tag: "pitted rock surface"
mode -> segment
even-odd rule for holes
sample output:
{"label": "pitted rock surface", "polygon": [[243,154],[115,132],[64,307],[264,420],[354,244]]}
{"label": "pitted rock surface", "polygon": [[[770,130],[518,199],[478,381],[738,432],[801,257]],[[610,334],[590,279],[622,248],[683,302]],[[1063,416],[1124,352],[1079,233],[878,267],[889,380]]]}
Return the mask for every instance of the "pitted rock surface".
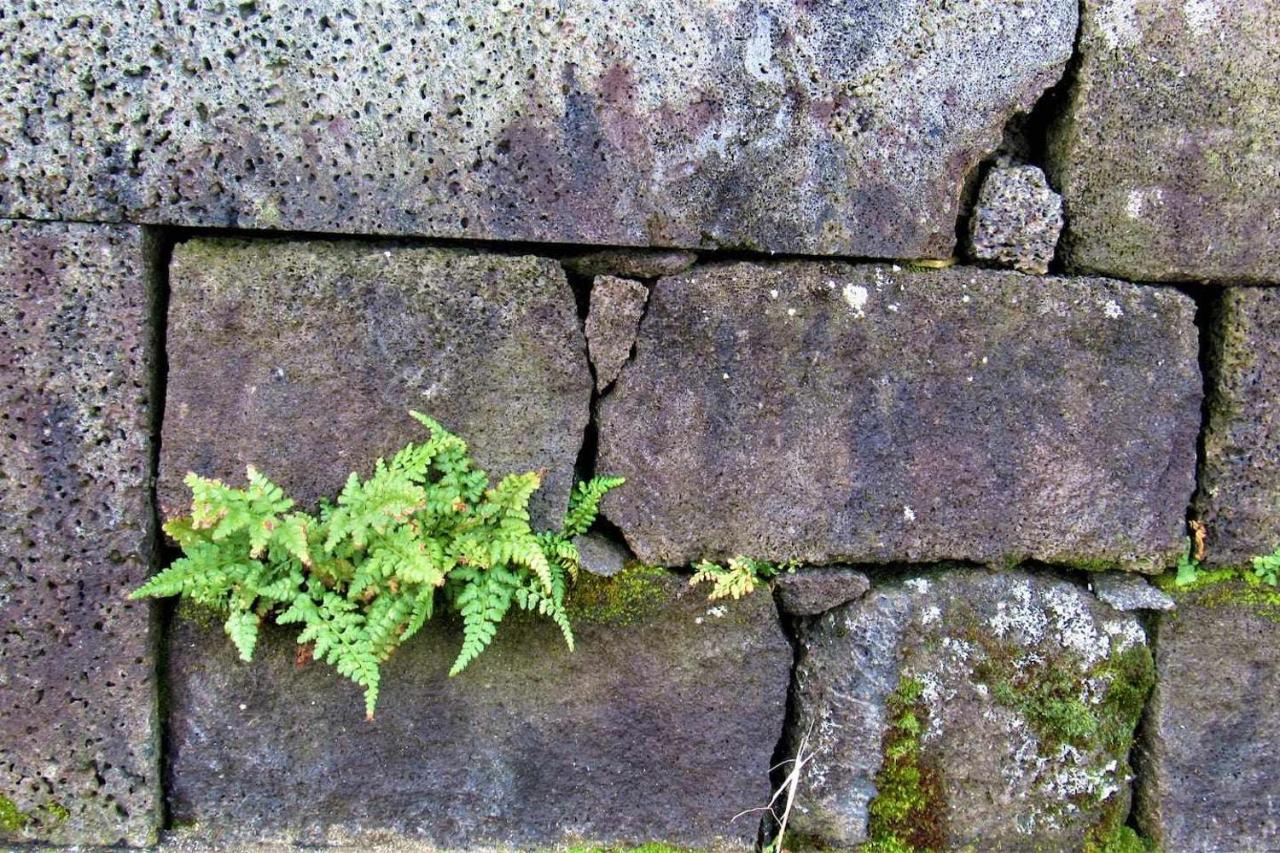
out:
{"label": "pitted rock surface", "polygon": [[1168,594],[1151,584],[1143,577],[1126,573],[1105,572],[1091,575],[1090,582],[1099,600],[1117,610],[1124,611],[1150,610],[1159,611],[1167,611],[1175,609],[1175,602]]}
{"label": "pitted rock surface", "polygon": [[152,844],[161,820],[157,696],[151,611],[147,604],[127,601],[126,594],[146,580],[153,563],[153,514],[150,496],[155,248],[137,227],[0,222],[0,570],[0,795],[6,811],[0,844],[35,841],[64,845]]}
{"label": "pitted rock surface", "polygon": [[795,681],[795,720],[790,729],[792,755],[801,736],[807,735],[810,756],[790,821],[796,836],[847,850],[880,834],[871,818],[876,796],[901,782],[884,776],[888,730],[900,724],[891,696],[912,691],[922,801],[912,829],[927,835],[902,840],[917,844],[929,840],[935,849],[1081,849],[1094,827],[1125,819],[1130,801],[1128,751],[1153,672],[1145,636],[1137,617],[1109,609],[1083,589],[1053,574],[952,569],[879,584],[862,598],[828,612],[802,631]]}
{"label": "pitted rock surface", "polygon": [[352,470],[368,476],[375,461],[426,435],[407,411],[421,410],[467,441],[477,461],[495,480],[508,472],[546,469],[542,485],[530,503],[535,526],[558,528],[565,509],[588,413],[591,381],[573,295],[558,264],[544,259],[371,244],[193,239],[174,248],[167,347],[169,367],[158,498],[165,517],[188,512],[190,495],[181,480],[189,470],[240,485],[251,463],[304,505],[336,495]]}
{"label": "pitted rock surface", "polygon": [[1176,593],[1177,612],[1160,616],[1155,656],[1158,681],[1146,716],[1138,758],[1142,786],[1137,793],[1137,825],[1163,849],[1205,852],[1226,850],[1260,851],[1280,848],[1280,805],[1273,794],[1280,789],[1280,767],[1275,760],[1280,748],[1280,592],[1235,580],[1218,583],[1187,593]]}
{"label": "pitted rock surface", "polygon": [[641,561],[669,565],[742,555],[815,564],[962,559],[1000,565],[1025,559],[1160,571],[1184,549],[1185,509],[1193,491],[1202,394],[1193,301],[1174,290],[1098,279],[1034,278],[1011,272],[965,269],[914,271],[886,265],[796,263],[711,265],[655,284],[631,360],[601,405],[598,470],[627,477],[628,485],[605,496],[604,510]]}
{"label": "pitted rock surface", "polygon": [[616,249],[593,252],[568,258],[563,261],[565,267],[571,272],[587,276],[610,275],[636,279],[650,279],[668,275],[675,275],[685,271],[695,263],[698,257],[696,253],[677,250]]}
{"label": "pitted rock surface", "polygon": [[1050,173],[1064,197],[1068,220],[1061,251],[1070,269],[1145,281],[1280,282],[1280,135],[1280,6],[1270,0],[1084,0],[1078,67],[1065,109],[1050,140]]}
{"label": "pitted rock surface", "polygon": [[870,581],[866,574],[848,567],[838,566],[809,567],[778,576],[776,587],[779,604],[785,613],[794,616],[814,616],[861,596],[870,588]]}
{"label": "pitted rock surface", "polygon": [[1048,185],[1043,170],[1027,165],[998,165],[990,170],[983,181],[970,222],[970,252],[974,258],[1031,274],[1045,274],[1052,262],[1063,225],[1062,200]]}
{"label": "pitted rock surface", "polygon": [[603,391],[613,383],[630,355],[637,331],[648,297],[648,288],[638,282],[612,276],[597,276],[592,286],[589,311],[585,326],[590,356],[594,366],[597,391]]}
{"label": "pitted rock surface", "polygon": [[435,619],[385,665],[377,717],[365,723],[359,690],[324,665],[295,666],[294,634],[268,630],[252,666],[239,662],[216,617],[177,620],[170,657],[173,819],[196,824],[193,833],[205,843],[230,846],[247,841],[364,844],[398,839],[456,849],[543,849],[585,838],[610,847],[654,840],[697,849],[753,850],[759,818],[733,816],[768,801],[771,758],[783,728],[792,652],[767,593],[714,607],[682,577],[641,567],[606,580],[581,574],[569,609],[578,643],[569,653],[554,625],[508,616],[491,647],[455,678],[445,676],[461,641],[459,626]]}
{"label": "pitted rock surface", "polygon": [[364,0],[271,4],[79,0],[23,4],[0,21],[0,54],[9,58],[0,88],[0,214],[191,225],[697,248],[701,245],[881,257],[947,257],[953,249],[958,202],[967,172],[1000,143],[1003,125],[1058,80],[1072,50],[1078,15],[1076,0],[990,0],[945,4],[925,0],[824,4],[745,0],[467,2],[454,0],[418,7]]}
{"label": "pitted rock surface", "polygon": [[1269,554],[1280,545],[1280,411],[1275,404],[1280,397],[1280,292],[1263,288],[1234,288],[1223,292],[1210,319],[1210,370],[1213,382],[1204,437],[1204,457],[1194,509],[1206,532],[1206,565],[1250,567],[1253,556]]}

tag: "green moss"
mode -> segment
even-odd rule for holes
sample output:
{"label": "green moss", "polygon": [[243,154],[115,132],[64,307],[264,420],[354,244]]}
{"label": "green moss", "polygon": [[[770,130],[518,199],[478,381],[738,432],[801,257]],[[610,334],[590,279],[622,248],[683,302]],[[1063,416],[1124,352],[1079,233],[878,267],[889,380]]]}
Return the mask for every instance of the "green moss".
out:
{"label": "green moss", "polygon": [[42,822],[51,825],[57,825],[66,821],[70,816],[70,811],[58,801],[52,801],[42,806],[41,810],[43,814],[48,816],[47,820]]}
{"label": "green moss", "polygon": [[0,830],[9,833],[19,832],[30,820],[29,816],[17,808],[16,804],[9,798],[0,795]]}
{"label": "green moss", "polygon": [[1150,853],[1156,849],[1153,842],[1141,836],[1132,828],[1124,825],[1119,825],[1109,834],[1102,837],[1090,837],[1086,842],[1083,853]]}
{"label": "green moss", "polygon": [[947,844],[942,776],[938,768],[923,754],[921,738],[928,725],[928,709],[922,697],[923,685],[919,680],[904,675],[887,703],[888,725],[882,740],[883,760],[875,779],[876,795],[869,805],[868,841],[862,849],[871,853],[905,853],[916,850],[935,850],[944,848]]}
{"label": "green moss", "polygon": [[647,844],[641,844],[637,847],[628,847],[624,845],[613,844],[605,845],[587,844],[579,844],[564,848],[564,853],[693,853],[688,847],[674,847],[670,844],[664,844],[660,841],[651,841]]}
{"label": "green moss", "polygon": [[1257,616],[1280,624],[1280,588],[1272,586],[1258,577],[1250,570],[1225,569],[1201,570],[1193,581],[1182,585],[1177,585],[1175,572],[1168,572],[1156,579],[1157,586],[1179,599],[1185,598],[1194,593],[1194,603],[1206,607],[1240,606],[1248,609]]}
{"label": "green moss", "polygon": [[580,574],[567,603],[567,609],[571,620],[610,625],[629,625],[642,621],[659,612],[668,598],[672,575],[664,569],[633,563],[612,577],[602,577],[585,573]]}

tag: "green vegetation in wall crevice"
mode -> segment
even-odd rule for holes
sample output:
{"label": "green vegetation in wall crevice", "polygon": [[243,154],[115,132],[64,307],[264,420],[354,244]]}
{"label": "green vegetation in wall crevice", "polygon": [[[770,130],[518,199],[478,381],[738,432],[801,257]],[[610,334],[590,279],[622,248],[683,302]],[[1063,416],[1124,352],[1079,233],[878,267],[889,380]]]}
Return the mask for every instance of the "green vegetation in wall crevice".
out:
{"label": "green vegetation in wall crevice", "polygon": [[438,591],[463,620],[463,645],[449,674],[457,675],[492,642],[499,624],[513,606],[545,616],[557,625],[572,650],[573,635],[564,599],[578,572],[578,552],[571,539],[589,530],[603,495],[623,482],[617,478],[594,478],[575,487],[561,531],[533,532],[527,503],[542,481],[538,472],[509,475],[490,488],[487,475],[473,464],[465,442],[425,415],[411,413],[431,434],[426,443],[407,445],[387,463],[379,459],[367,481],[352,474],[335,503],[323,502],[315,515],[298,511],[280,488],[251,467],[243,490],[190,473],[186,480],[193,493],[191,516],[170,519],[163,527],[185,553],[132,594],[133,598],[178,596],[215,609],[225,616],[224,627],[245,662],[252,659],[263,620],[303,626],[297,641],[365,690],[366,715],[372,717],[378,697],[381,664],[432,617]]}
{"label": "green vegetation in wall crevice", "polygon": [[1156,579],[1156,585],[1179,598],[1195,592],[1197,603],[1204,606],[1224,606],[1233,605],[1247,607],[1255,614],[1270,621],[1280,623],[1280,548],[1268,555],[1253,557],[1251,567],[1247,569],[1228,568],[1206,569],[1195,554],[1195,544],[1189,541],[1186,553],[1179,560],[1175,572],[1165,574]]}

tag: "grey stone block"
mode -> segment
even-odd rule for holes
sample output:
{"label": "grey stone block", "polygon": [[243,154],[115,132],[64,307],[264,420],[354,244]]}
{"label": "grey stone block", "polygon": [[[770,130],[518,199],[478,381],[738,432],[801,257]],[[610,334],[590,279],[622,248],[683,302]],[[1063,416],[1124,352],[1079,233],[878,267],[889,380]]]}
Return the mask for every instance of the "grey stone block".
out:
{"label": "grey stone block", "polygon": [[988,172],[982,184],[970,222],[969,235],[971,257],[1031,274],[1048,273],[1063,225],[1062,198],[1049,187],[1043,172],[1038,167],[1023,165],[997,165]]}
{"label": "grey stone block", "polygon": [[1138,826],[1165,850],[1196,851],[1262,851],[1280,848],[1280,767],[1275,760],[1280,749],[1280,631],[1280,591],[1229,580],[1177,596],[1177,612],[1160,616],[1156,648],[1157,683],[1145,720],[1138,758],[1141,782],[1136,805]]}
{"label": "grey stone block", "polygon": [[960,268],[921,272],[882,265],[795,263],[715,265],[657,282],[638,336],[635,355],[601,404],[598,469],[629,478],[627,486],[605,496],[604,509],[641,561],[669,565],[738,555],[821,564],[964,559],[999,565],[1027,559],[1156,572],[1173,563],[1184,548],[1185,514],[1193,490],[1202,393],[1193,302],[1174,290],[1095,279],[1030,278],[1017,273]]}
{"label": "grey stone block", "polygon": [[1280,292],[1259,288],[1233,288],[1222,293],[1209,322],[1211,387],[1204,438],[1204,456],[1194,508],[1196,517],[1206,526],[1206,565],[1248,567],[1252,557],[1270,553],[1280,545],[1280,410],[1275,405],[1280,396]]}
{"label": "grey stone block", "polygon": [[1068,223],[1060,251],[1070,269],[1145,281],[1280,282],[1280,177],[1274,164],[1280,159],[1280,104],[1275,81],[1280,78],[1280,8],[1271,0],[1224,2],[1145,0],[1085,0],[1079,48],[1080,60],[1064,113],[1050,139],[1050,174],[1064,198]]}
{"label": "grey stone block", "polygon": [[268,630],[253,665],[240,663],[215,618],[177,620],[169,662],[172,802],[174,820],[196,824],[190,835],[213,846],[254,842],[438,845],[450,849],[542,849],[576,840],[607,845],[658,841],[701,849],[754,850],[758,814],[732,820],[738,812],[766,804],[770,794],[769,768],[783,725],[792,653],[767,593],[710,608],[702,592],[676,576],[642,567],[608,579],[581,575],[569,605],[578,647],[570,653],[552,624],[509,616],[493,645],[456,679],[445,675],[461,640],[459,627],[436,619],[385,665],[382,692],[376,719],[365,723],[358,690],[323,665],[295,666],[296,647],[280,629]]}
{"label": "grey stone block", "polygon": [[[1080,587],[1054,575],[952,569],[878,585],[860,599],[824,614],[802,633],[796,675],[791,754],[805,734],[812,759],[803,772],[791,825],[797,837],[843,850],[873,839],[890,849],[1083,849],[1087,839],[1125,821],[1130,799],[1128,752],[1152,677],[1151,657],[1138,618],[1109,609]],[[876,797],[884,797],[908,812],[891,821],[892,809],[877,808]],[[887,836],[894,836],[901,846],[889,848]]]}
{"label": "grey stone block", "polygon": [[181,480],[189,470],[242,484],[246,465],[253,464],[304,505],[338,494],[350,471],[368,475],[375,460],[426,434],[407,412],[420,409],[468,441],[478,463],[495,479],[509,472],[545,469],[543,485],[530,503],[535,525],[558,528],[565,508],[588,415],[591,380],[573,296],[558,264],[545,259],[355,243],[195,240],[177,246],[173,255],[167,348],[169,367],[158,498],[166,517],[188,512],[189,494]]}
{"label": "grey stone block", "polygon": [[630,355],[637,331],[648,297],[648,288],[638,282],[611,276],[597,276],[591,289],[590,307],[585,326],[590,355],[595,369],[596,389],[602,392],[612,384]]}
{"label": "grey stone block", "polygon": [[866,4],[540,0],[516,6],[453,0],[421,7],[364,0],[273,4],[81,0],[17,5],[0,22],[0,50],[6,73],[0,82],[0,214],[191,225],[695,248],[702,245],[882,257],[946,257],[953,249],[958,202],[966,174],[1000,142],[1003,125],[1058,80],[1071,53],[1078,15],[1076,0],[984,0],[947,4],[908,0]]}
{"label": "grey stone block", "polygon": [[141,845],[154,842],[161,818],[155,640],[150,607],[125,598],[152,571],[155,530],[151,497],[154,265],[155,246],[137,227],[5,222],[0,223],[0,526],[0,810],[0,843],[37,842],[65,845]]}

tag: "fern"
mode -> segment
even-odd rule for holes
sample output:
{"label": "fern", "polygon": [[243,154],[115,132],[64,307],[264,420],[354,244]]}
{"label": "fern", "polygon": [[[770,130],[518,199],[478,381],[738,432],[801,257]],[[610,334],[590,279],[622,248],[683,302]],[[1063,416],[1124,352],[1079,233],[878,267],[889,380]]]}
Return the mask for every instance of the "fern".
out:
{"label": "fern", "polygon": [[312,654],[363,689],[367,716],[372,717],[380,691],[380,665],[433,616],[438,591],[463,620],[463,644],[449,674],[458,675],[490,645],[511,606],[548,618],[560,629],[570,650],[575,643],[564,603],[568,586],[577,576],[579,557],[571,538],[586,531],[594,521],[602,495],[623,482],[620,478],[595,478],[574,488],[562,530],[533,532],[527,504],[542,482],[538,473],[510,475],[490,489],[486,474],[473,464],[464,441],[427,416],[413,413],[430,434],[426,442],[406,446],[388,462],[378,459],[368,480],[352,474],[334,503],[322,503],[316,514],[297,511],[283,490],[251,466],[244,489],[190,473],[185,481],[192,491],[191,515],[168,520],[163,529],[182,549],[183,555],[132,593],[131,598],[181,596],[225,613],[225,630],[244,661],[252,660],[263,621],[300,626],[299,644],[312,644]]}
{"label": "fern", "polygon": [[695,565],[696,571],[690,581],[690,585],[709,583],[713,585],[708,597],[712,601],[725,598],[739,599],[755,590],[758,584],[775,576],[785,567],[780,567],[768,562],[746,557],[736,557],[729,560],[727,567],[708,561],[701,561]]}

